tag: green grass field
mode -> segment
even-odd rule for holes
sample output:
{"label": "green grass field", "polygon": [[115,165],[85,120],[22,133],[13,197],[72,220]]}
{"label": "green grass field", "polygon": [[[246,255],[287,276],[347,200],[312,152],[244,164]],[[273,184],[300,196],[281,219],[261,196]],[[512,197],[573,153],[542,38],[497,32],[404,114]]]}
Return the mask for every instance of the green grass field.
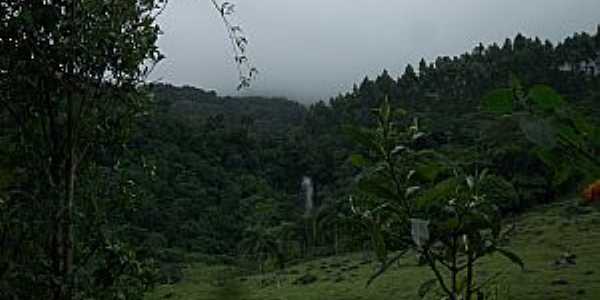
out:
{"label": "green grass field", "polygon": [[[502,275],[495,281],[503,293],[502,299],[532,300],[537,299],[600,299],[600,210],[596,207],[582,207],[576,204],[576,200],[567,200],[536,208],[517,217],[516,221],[517,227],[510,244],[509,248],[521,256],[526,265],[524,272],[498,255],[480,262],[478,278],[486,278],[502,271]],[[170,299],[205,299],[308,300],[349,300],[370,299],[379,300],[418,299],[417,290],[421,283],[434,277],[428,268],[417,266],[415,256],[408,256],[368,287],[364,286],[375,267],[375,263],[366,263],[360,253],[320,259],[290,267],[286,270],[286,275],[269,274],[262,276],[241,277],[221,288],[214,284],[215,278],[227,272],[224,268],[192,265],[186,270],[186,278],[178,284],[160,286],[147,296],[147,300]],[[307,274],[317,277],[316,282],[304,285],[292,284],[295,280]],[[575,255],[575,264],[555,264],[566,253]],[[227,296],[228,291],[237,291],[238,296]]]}

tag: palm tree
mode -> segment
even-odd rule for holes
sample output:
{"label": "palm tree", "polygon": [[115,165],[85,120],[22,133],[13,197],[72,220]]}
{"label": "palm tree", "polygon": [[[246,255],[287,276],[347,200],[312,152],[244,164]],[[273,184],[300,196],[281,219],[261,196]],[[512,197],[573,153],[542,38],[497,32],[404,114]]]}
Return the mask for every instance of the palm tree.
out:
{"label": "palm tree", "polygon": [[245,238],[240,242],[239,246],[242,251],[241,252],[245,255],[255,255],[258,261],[260,273],[263,273],[264,263],[271,258],[275,258],[280,268],[283,268],[284,260],[284,256],[281,250],[280,241],[277,234],[279,230],[279,226],[266,228],[260,224],[247,228],[245,232]]}

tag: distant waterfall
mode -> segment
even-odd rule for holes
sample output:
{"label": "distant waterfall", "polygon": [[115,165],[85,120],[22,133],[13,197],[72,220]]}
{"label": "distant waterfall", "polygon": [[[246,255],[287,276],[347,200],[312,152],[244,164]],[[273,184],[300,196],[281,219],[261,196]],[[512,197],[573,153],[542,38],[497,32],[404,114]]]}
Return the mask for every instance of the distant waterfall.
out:
{"label": "distant waterfall", "polygon": [[305,215],[311,215],[314,207],[313,193],[314,195],[314,188],[313,183],[311,178],[307,176],[303,176],[301,186],[305,196]]}

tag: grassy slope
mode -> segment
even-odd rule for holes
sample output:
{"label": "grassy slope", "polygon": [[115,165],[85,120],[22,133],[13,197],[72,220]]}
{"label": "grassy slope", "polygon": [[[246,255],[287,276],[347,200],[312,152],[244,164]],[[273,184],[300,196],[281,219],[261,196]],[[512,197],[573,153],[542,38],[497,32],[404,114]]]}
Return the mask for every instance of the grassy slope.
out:
{"label": "grassy slope", "polygon": [[[505,269],[504,275],[497,281],[504,283],[500,286],[511,294],[511,299],[600,299],[600,208],[578,207],[573,199],[537,208],[518,217],[517,222],[517,229],[509,247],[521,256],[526,264],[526,270],[522,271],[506,261],[503,257],[495,256],[481,263],[481,278]],[[427,268],[415,266],[415,258],[408,256],[399,265],[378,279],[369,288],[365,287],[365,282],[374,269],[374,264],[361,264],[361,254],[322,259],[291,267],[288,271],[289,275],[279,275],[253,276],[240,284],[240,288],[251,292],[240,298],[216,297],[225,290],[209,284],[217,274],[222,274],[224,270],[213,267],[194,266],[188,269],[186,278],[183,282],[173,286],[161,286],[148,296],[147,300],[164,299],[221,299],[310,300],[407,299],[417,299],[416,291],[421,282],[433,277]],[[566,251],[577,255],[575,266],[557,267],[552,264]],[[318,276],[318,281],[308,285],[295,285],[291,284],[296,278],[308,273]],[[567,280],[567,284],[556,285],[551,282],[560,279]],[[269,285],[261,287],[261,281],[269,281]],[[352,268],[343,272],[341,268]]]}

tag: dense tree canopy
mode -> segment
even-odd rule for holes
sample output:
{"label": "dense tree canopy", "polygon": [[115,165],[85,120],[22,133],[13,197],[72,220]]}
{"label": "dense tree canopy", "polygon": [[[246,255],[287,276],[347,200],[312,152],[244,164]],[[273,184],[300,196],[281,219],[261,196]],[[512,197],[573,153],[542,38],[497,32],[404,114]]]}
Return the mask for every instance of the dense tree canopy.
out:
{"label": "dense tree canopy", "polygon": [[[86,227],[76,228],[78,215],[85,214],[86,196],[80,185],[79,177],[93,165],[90,156],[105,151],[114,144],[122,143],[131,119],[146,101],[140,87],[151,65],[161,58],[155,43],[160,32],[154,20],[164,1],[144,1],[132,0],[115,2],[97,1],[5,1],[0,6],[0,53],[0,102],[8,124],[6,135],[13,154],[13,164],[23,171],[16,174],[24,177],[14,181],[9,200],[19,206],[30,207],[30,213],[21,208],[8,218],[28,222],[16,225],[22,228],[10,228],[11,245],[3,258],[9,265],[10,278],[6,297],[24,297],[23,292],[32,293],[27,287],[37,286],[35,298],[71,299],[91,296],[82,273],[93,271],[93,267],[83,270],[90,259],[85,256],[96,256],[94,247],[85,235],[92,228]],[[135,286],[128,281],[123,288],[135,290]],[[111,292],[105,292],[97,297],[112,298]],[[107,282],[108,287],[119,286],[117,282]],[[98,271],[115,266],[99,266]],[[97,242],[111,243],[105,239]]]}

